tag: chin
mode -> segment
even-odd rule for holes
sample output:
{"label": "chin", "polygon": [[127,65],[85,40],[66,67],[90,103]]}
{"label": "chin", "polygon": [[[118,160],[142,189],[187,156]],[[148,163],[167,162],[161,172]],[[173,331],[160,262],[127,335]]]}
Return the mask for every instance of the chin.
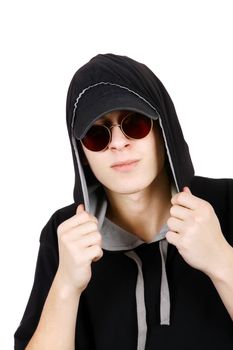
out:
{"label": "chin", "polygon": [[107,186],[107,190],[111,192],[115,192],[115,193],[128,195],[133,194],[135,194],[147,189],[150,186],[154,179],[151,179],[153,180],[140,182],[137,183],[133,181],[127,182],[129,181],[124,181],[124,183],[115,183],[113,187],[113,184],[109,184],[109,186]]}

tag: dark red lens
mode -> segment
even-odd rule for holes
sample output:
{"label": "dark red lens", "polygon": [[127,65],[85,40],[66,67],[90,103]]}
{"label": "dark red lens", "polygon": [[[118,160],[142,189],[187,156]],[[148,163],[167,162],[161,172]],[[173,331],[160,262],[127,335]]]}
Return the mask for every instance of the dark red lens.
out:
{"label": "dark red lens", "polygon": [[150,132],[152,125],[152,120],[149,118],[145,116],[138,113],[134,113],[127,115],[122,121],[122,127],[124,134],[130,138],[137,139],[145,138],[144,137]]}
{"label": "dark red lens", "polygon": [[109,143],[110,139],[110,133],[107,127],[100,125],[93,125],[88,131],[82,140],[82,142],[87,149],[97,152],[105,149]]}
{"label": "dark red lens", "polygon": [[124,133],[126,137],[133,139],[140,139],[145,137],[150,131],[152,127],[152,120],[145,116],[134,112],[127,115],[122,119],[121,124],[113,125],[109,128],[104,125],[93,125],[88,131],[82,140],[83,145],[88,149],[96,152],[100,151],[105,150],[108,145],[110,141],[111,135],[111,128],[116,126],[121,128],[122,132]]}

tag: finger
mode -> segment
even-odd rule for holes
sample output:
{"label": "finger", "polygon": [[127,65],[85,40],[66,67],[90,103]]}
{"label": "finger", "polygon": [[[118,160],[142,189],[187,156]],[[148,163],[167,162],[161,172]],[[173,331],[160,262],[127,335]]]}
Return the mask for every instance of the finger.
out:
{"label": "finger", "polygon": [[96,222],[94,223],[98,224],[98,222],[97,218],[85,211],[86,210],[82,211],[80,210],[78,214],[76,214],[59,225],[59,229],[63,231],[63,230],[66,231],[76,227],[86,222]]}
{"label": "finger", "polygon": [[183,228],[183,221],[179,219],[171,217],[167,220],[167,224],[169,228],[169,230],[176,232],[181,233]]}
{"label": "finger", "polygon": [[84,205],[83,204],[79,204],[76,211],[76,214],[79,214],[84,211]]}
{"label": "finger", "polygon": [[195,209],[200,205],[201,199],[195,196],[190,193],[186,192],[179,192],[172,197],[171,203],[174,205],[180,205],[189,209],[195,210],[193,209]]}
{"label": "finger", "polygon": [[100,260],[103,255],[103,251],[101,255],[96,257],[91,260],[94,262],[98,262],[96,261]]}
{"label": "finger", "polygon": [[166,238],[169,243],[172,244],[177,247],[178,243],[180,237],[178,236],[180,235],[172,231],[168,231],[166,234]]}
{"label": "finger", "polygon": [[170,209],[170,213],[172,217],[177,218],[181,220],[185,220],[187,217],[191,215],[192,211],[192,210],[179,205],[173,205]]}
{"label": "finger", "polygon": [[183,189],[183,191],[188,193],[192,194],[189,188],[190,187],[185,186]]}
{"label": "finger", "polygon": [[69,230],[63,231],[62,235],[70,242],[76,241],[81,239],[82,237],[87,235],[93,232],[98,232],[98,228],[96,223],[92,221],[87,221],[89,222],[86,222],[77,226],[78,227],[69,228]]}
{"label": "finger", "polygon": [[97,231],[93,232],[92,232],[87,235],[83,236],[80,240],[80,244],[81,244],[83,248],[88,247],[95,245],[99,245],[101,248],[102,238],[101,234]]}
{"label": "finger", "polygon": [[87,247],[88,258],[90,262],[94,261],[95,262],[99,260],[103,255],[103,251],[99,245],[94,245],[92,246],[88,248]]}

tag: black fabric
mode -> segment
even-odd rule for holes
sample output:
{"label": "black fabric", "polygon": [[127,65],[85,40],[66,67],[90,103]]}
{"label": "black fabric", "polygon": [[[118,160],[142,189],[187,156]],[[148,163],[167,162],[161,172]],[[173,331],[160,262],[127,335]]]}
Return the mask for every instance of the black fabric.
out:
{"label": "black fabric", "polygon": [[[174,246],[169,245],[166,267],[171,298],[171,326],[160,325],[160,301],[161,259],[158,242],[149,244],[143,244],[135,249],[141,260],[145,289],[145,300],[148,331],[145,350],[166,350],[170,349],[191,350],[221,349],[226,350],[233,350],[233,323],[212,282],[205,274],[189,266],[182,258]],[[137,92],[159,111],[179,188],[188,185],[194,195],[206,200],[212,205],[219,219],[222,231],[229,244],[233,246],[233,179],[214,179],[194,175],[194,171],[188,148],[182,133],[172,101],[158,78],[144,65],[126,57],[108,54],[96,56],[75,74],[69,88],[67,100],[67,126],[70,139],[72,134],[71,124],[76,100],[80,93],[90,85],[103,81],[108,81],[125,86]],[[111,252],[104,249],[104,255],[99,261],[92,264],[92,277],[87,287],[81,296],[77,318],[75,346],[75,350],[136,350],[138,333],[135,290],[138,271],[135,262],[122,252]],[[39,321],[44,303],[58,266],[57,228],[59,224],[74,215],[78,204],[84,201],[75,153],[72,146],[75,172],[74,203],[58,210],[51,217],[40,234],[40,246],[32,291],[22,320],[15,334],[15,350],[23,350],[32,336]],[[76,118],[87,127],[91,121],[86,124],[77,108]],[[90,174],[86,172],[87,183]]]}
{"label": "black fabric", "polygon": [[[146,350],[165,350],[169,349],[194,350],[218,349],[229,350],[233,348],[233,323],[210,279],[201,272],[189,266],[182,258],[173,246],[169,245],[166,265],[171,296],[171,326],[161,326],[159,309],[161,265],[158,242],[150,244],[143,244],[135,249],[136,253],[141,257],[145,286],[145,295],[148,330]],[[137,324],[135,290],[137,275],[137,268],[135,263],[121,252],[114,252],[104,251],[104,257],[92,265],[92,278],[86,289],[81,296],[77,326],[76,350],[117,350],[121,349],[130,350],[136,350],[137,334]],[[15,334],[15,350],[23,350],[34,332],[40,316],[45,298],[58,264],[57,238],[56,229],[59,224],[75,214],[77,204],[73,204],[55,212],[42,231],[40,239],[40,248],[34,284],[31,296],[21,323]],[[208,201],[212,204],[219,219],[224,234],[229,243],[233,246],[233,179],[212,179],[195,176],[190,187],[193,194]]]}

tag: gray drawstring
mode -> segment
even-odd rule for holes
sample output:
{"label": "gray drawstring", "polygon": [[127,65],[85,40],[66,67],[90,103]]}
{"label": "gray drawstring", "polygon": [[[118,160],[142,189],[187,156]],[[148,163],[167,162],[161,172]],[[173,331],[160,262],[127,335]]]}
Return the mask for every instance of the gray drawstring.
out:
{"label": "gray drawstring", "polygon": [[[124,253],[124,254],[135,261],[137,265],[138,269],[138,274],[136,288],[136,297],[137,311],[138,333],[138,337],[137,350],[144,350],[145,348],[147,333],[146,312],[144,290],[144,282],[142,270],[142,264],[140,259],[138,255],[132,250]],[[161,257],[162,270],[161,273],[161,280],[160,303],[160,325],[170,325],[170,296],[165,264],[167,255],[168,243],[166,239],[159,240],[159,246]]]}
{"label": "gray drawstring", "polygon": [[[138,269],[138,274],[136,288],[136,298],[137,310],[138,332],[138,341],[137,350],[144,350],[145,348],[147,331],[146,314],[145,300],[144,293],[144,282],[142,270],[142,264],[140,258],[133,250],[123,253],[136,262]],[[168,243],[166,239],[162,239],[159,243],[159,247],[161,256],[161,262],[162,266],[161,279],[160,305],[160,325],[170,325],[170,296],[167,277],[165,264],[167,255]]]}
{"label": "gray drawstring", "polygon": [[144,350],[145,348],[147,331],[146,314],[145,302],[144,293],[144,281],[142,271],[142,264],[140,259],[137,254],[133,251],[130,251],[125,253],[125,254],[136,262],[138,269],[138,274],[136,288],[136,298],[137,310],[138,332],[138,337],[137,350]]}
{"label": "gray drawstring", "polygon": [[159,242],[159,246],[161,257],[162,266],[161,283],[161,288],[160,299],[161,297],[160,304],[160,324],[163,325],[170,325],[170,295],[167,277],[165,264],[167,255],[168,243],[166,239],[164,239]]}

